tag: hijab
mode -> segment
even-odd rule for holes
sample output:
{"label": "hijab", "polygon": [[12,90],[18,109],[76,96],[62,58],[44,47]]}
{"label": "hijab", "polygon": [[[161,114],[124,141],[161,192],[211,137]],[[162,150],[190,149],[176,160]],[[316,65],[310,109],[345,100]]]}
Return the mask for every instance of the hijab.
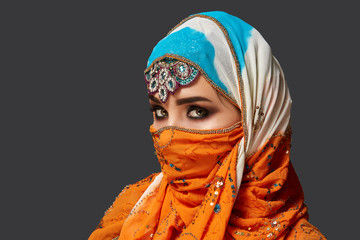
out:
{"label": "hijab", "polygon": [[319,231],[307,221],[308,217],[302,189],[290,160],[291,133],[290,120],[291,97],[281,67],[273,55],[268,44],[256,29],[240,19],[224,12],[215,11],[191,15],[173,28],[154,48],[149,58],[145,74],[151,70],[156,63],[165,59],[176,59],[196,68],[215,89],[240,109],[242,116],[241,122],[227,128],[202,130],[168,127],[157,130],[150,126],[150,130],[162,171],[147,178],[133,185],[126,187],[106,213],[97,229],[89,239],[326,239]]}

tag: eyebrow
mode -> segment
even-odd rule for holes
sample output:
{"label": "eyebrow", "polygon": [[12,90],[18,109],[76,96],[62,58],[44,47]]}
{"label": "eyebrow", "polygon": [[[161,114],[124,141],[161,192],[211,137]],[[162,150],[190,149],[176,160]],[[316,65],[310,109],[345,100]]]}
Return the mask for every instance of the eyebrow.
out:
{"label": "eyebrow", "polygon": [[158,99],[154,96],[153,95],[149,95],[149,99],[153,101],[154,102],[155,102],[159,104],[161,104],[160,100]]}
{"label": "eyebrow", "polygon": [[[192,97],[184,98],[176,100],[176,104],[179,105],[181,105],[196,102],[201,101],[205,101],[210,102],[212,101],[204,97],[198,96],[194,96],[196,97]],[[163,103],[153,95],[149,95],[149,99],[156,103],[161,104]]]}
{"label": "eyebrow", "polygon": [[210,100],[204,97],[196,96],[194,97],[192,97],[179,99],[176,101],[177,105],[181,105],[185,104],[190,103],[201,101],[206,101],[211,102]]}

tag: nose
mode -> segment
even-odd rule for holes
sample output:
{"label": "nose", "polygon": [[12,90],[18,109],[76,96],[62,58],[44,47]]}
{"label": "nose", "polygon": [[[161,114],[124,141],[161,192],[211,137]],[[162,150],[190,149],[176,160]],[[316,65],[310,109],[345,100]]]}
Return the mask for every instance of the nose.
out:
{"label": "nose", "polygon": [[173,113],[171,116],[170,114],[167,120],[167,125],[170,126],[181,126],[180,123],[181,122],[180,117]]}

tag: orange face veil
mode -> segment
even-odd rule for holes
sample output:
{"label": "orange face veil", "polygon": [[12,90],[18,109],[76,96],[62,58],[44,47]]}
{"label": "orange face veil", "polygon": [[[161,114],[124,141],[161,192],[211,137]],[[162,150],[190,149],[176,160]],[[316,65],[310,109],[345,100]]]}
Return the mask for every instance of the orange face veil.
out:
{"label": "orange face veil", "polygon": [[[185,238],[196,232],[201,232],[210,224],[220,224],[225,227],[227,220],[231,213],[233,204],[235,200],[235,169],[238,147],[243,134],[241,124],[238,123],[228,128],[212,130],[198,130],[175,127],[162,128],[157,131],[151,128],[154,144],[161,167],[163,177],[157,188],[150,192],[146,193],[137,206],[132,211],[124,225],[125,230],[121,232],[120,239],[172,239],[176,236]],[[223,235],[226,228],[222,228]]]}
{"label": "orange face veil", "polygon": [[[291,98],[280,65],[272,55],[270,47],[256,29],[239,19],[224,12],[210,12],[192,15],[184,20],[171,30],[169,34],[157,44],[150,57],[144,74],[148,74],[156,63],[165,58],[179,60],[199,70],[212,86],[240,108],[242,113],[242,122],[226,129],[198,130],[169,127],[157,131],[151,128],[154,144],[162,169],[161,173],[132,186],[128,190],[137,201],[129,208],[129,195],[121,194],[104,219],[97,232],[92,235],[92,239],[106,239],[99,237],[106,235],[108,239],[274,239],[326,239],[323,235],[307,221],[307,209],[304,204],[301,186],[289,159],[291,135],[290,126],[290,116]],[[172,91],[165,86],[175,86],[166,82],[162,84],[164,91]],[[136,188],[140,188],[141,194],[136,195]]]}

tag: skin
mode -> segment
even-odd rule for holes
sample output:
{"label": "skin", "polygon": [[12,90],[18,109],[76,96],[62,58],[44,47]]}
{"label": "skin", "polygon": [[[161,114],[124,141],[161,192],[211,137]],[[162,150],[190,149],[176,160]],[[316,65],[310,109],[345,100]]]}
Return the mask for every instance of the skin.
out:
{"label": "skin", "polygon": [[161,102],[158,94],[153,95],[149,95],[149,102],[154,115],[153,128],[158,129],[167,126],[175,126],[193,129],[216,129],[229,127],[241,121],[241,113],[238,107],[236,106],[215,90],[201,74],[194,82],[187,86],[183,86],[176,90],[175,94],[169,94],[167,101],[164,103]]}

